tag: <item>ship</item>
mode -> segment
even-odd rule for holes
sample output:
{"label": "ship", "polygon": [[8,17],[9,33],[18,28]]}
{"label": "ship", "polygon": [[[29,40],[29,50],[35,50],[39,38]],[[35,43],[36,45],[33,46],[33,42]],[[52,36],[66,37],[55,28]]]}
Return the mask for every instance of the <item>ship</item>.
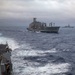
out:
{"label": "ship", "polygon": [[11,75],[12,73],[12,69],[11,56],[11,51],[13,51],[9,48],[8,44],[0,44],[0,75]]}
{"label": "ship", "polygon": [[43,23],[36,21],[36,18],[33,18],[33,22],[28,25],[30,26],[26,29],[29,31],[37,32],[41,31],[39,32],[50,33],[58,33],[60,27],[59,26],[55,26],[55,23],[51,23],[53,22],[49,23],[49,26],[45,25],[47,24],[43,22]]}
{"label": "ship", "polygon": [[63,27],[64,28],[75,28],[69,24],[68,25]]}

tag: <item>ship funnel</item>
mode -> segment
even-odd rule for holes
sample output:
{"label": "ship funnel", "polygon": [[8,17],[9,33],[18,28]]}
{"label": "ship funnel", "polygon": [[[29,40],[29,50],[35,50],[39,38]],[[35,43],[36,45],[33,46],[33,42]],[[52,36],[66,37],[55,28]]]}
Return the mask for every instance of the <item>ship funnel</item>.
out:
{"label": "ship funnel", "polygon": [[33,18],[33,22],[36,22],[36,18]]}

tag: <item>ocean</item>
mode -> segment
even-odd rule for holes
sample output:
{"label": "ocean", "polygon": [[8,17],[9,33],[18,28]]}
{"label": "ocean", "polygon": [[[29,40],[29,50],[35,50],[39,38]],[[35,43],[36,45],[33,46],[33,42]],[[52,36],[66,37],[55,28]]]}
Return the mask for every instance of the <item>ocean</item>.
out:
{"label": "ocean", "polygon": [[63,28],[61,27],[58,34],[50,33],[30,32],[26,30],[26,27],[22,26],[5,26],[3,27],[4,26],[0,27],[0,43],[4,43],[8,42],[9,47],[12,49],[12,53],[11,58],[13,66],[13,75],[75,75],[75,28]]}

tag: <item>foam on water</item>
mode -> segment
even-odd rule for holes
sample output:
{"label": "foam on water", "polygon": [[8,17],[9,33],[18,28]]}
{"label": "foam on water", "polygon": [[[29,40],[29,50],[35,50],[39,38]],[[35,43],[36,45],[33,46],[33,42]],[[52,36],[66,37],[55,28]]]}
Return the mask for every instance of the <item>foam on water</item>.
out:
{"label": "foam on water", "polygon": [[[61,75],[66,73],[69,72],[70,66],[72,66],[68,63],[64,63],[60,64],[62,63],[58,64],[49,63],[44,66],[36,67],[35,68],[34,63],[31,62],[24,61],[20,59],[21,60],[16,61],[13,66],[14,66],[14,69],[13,70],[15,75],[50,75],[57,74],[61,74]],[[24,64],[24,62],[27,62],[27,64]],[[35,63],[35,64],[39,64],[37,63]],[[30,65],[27,65],[28,64]]]}
{"label": "foam on water", "polygon": [[37,50],[31,49],[33,48],[29,45],[31,44],[27,44],[27,43],[23,45],[22,44],[20,48],[22,49],[16,52],[18,53],[15,55],[20,56],[38,56],[36,55],[42,56],[42,53],[44,56],[44,53],[56,53],[57,52],[55,48],[53,48],[50,50],[41,51],[43,50]]}
{"label": "foam on water", "polygon": [[20,47],[19,46],[18,44],[14,39],[5,37],[0,37],[0,43],[4,44],[8,43],[9,47],[13,50]]}
{"label": "foam on water", "polygon": [[32,47],[28,44],[27,43],[23,45],[22,46],[21,50],[19,50],[17,51],[16,49],[15,54],[13,57],[13,70],[15,75],[47,75],[60,74],[65,73],[69,71],[71,65],[70,64],[65,62],[66,63],[47,63],[46,65],[42,66],[34,66],[39,64],[40,63],[26,60],[23,60],[23,57],[27,56],[26,57],[32,56],[36,57],[34,56],[44,56],[44,53],[56,53],[57,52],[55,48],[52,48],[54,49],[44,51],[40,50],[36,50],[32,49]]}
{"label": "foam on water", "polygon": [[69,66],[71,66],[67,63],[59,64],[51,64],[53,63],[49,64],[51,63],[48,64],[42,67],[31,67],[33,66],[28,67],[28,66],[23,70],[23,74],[22,75],[26,74],[27,75],[49,75],[56,74],[59,73],[57,74],[61,73],[59,74],[68,72]]}

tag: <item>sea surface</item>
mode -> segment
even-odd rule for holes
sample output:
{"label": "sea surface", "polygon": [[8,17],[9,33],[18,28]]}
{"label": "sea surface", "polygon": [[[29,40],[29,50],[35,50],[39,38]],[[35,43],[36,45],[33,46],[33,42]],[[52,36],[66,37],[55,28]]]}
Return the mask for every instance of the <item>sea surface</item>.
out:
{"label": "sea surface", "polygon": [[17,27],[18,26],[13,27],[15,26],[9,27],[10,26],[2,27],[4,26],[0,27],[0,43],[4,43],[8,42],[9,46],[12,50],[11,60],[13,65],[13,75],[75,75],[75,28],[60,28],[59,32],[58,34],[46,33],[34,32],[30,32],[26,30],[26,27],[21,27],[23,26]]}

